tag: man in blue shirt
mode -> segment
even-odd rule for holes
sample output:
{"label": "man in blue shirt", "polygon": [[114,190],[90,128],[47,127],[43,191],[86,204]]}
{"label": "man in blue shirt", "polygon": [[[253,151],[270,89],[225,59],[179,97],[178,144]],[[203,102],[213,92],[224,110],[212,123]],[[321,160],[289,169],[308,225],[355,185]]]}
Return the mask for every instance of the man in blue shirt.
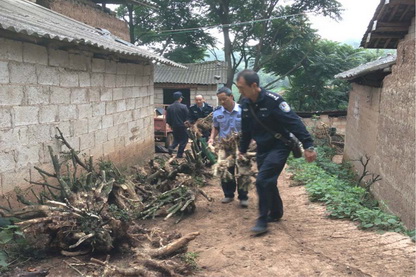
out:
{"label": "man in blue shirt", "polygon": [[254,234],[261,234],[267,232],[267,223],[279,220],[283,215],[283,204],[277,186],[277,179],[284,167],[290,152],[290,148],[280,139],[276,139],[272,133],[264,128],[258,121],[262,122],[265,126],[272,130],[276,133],[280,133],[286,140],[290,140],[291,133],[295,135],[303,144],[305,159],[309,162],[316,160],[316,153],[313,147],[313,141],[305,126],[297,115],[292,111],[290,107],[281,96],[260,87],[259,77],[256,72],[249,70],[244,70],[237,75],[237,86],[241,94],[244,98],[242,101],[242,136],[240,142],[240,154],[245,154],[252,138],[257,142],[257,166],[259,171],[256,180],[256,186],[259,199],[259,217],[256,224],[251,230]]}
{"label": "man in blue shirt", "polygon": [[169,153],[172,154],[174,149],[179,145],[177,154],[176,158],[183,158],[184,150],[188,141],[187,128],[185,125],[185,121],[187,120],[188,116],[188,110],[187,106],[181,103],[183,98],[182,93],[179,91],[173,93],[173,97],[175,102],[167,108],[166,117],[166,122],[171,126],[173,133],[174,139],[173,144],[169,146]]}
{"label": "man in blue shirt", "polygon": [[[218,90],[217,94],[219,105],[213,112],[213,126],[208,144],[212,144],[218,134],[219,139],[225,138],[233,133],[238,133],[241,129],[241,108],[234,100],[231,90],[227,87],[223,87]],[[233,201],[235,192],[237,185],[234,176],[235,166],[227,168],[233,177],[231,181],[221,181],[222,188],[225,196],[222,200],[222,203],[228,203]],[[240,201],[240,205],[245,208],[248,207],[248,192],[238,188],[238,198]]]}

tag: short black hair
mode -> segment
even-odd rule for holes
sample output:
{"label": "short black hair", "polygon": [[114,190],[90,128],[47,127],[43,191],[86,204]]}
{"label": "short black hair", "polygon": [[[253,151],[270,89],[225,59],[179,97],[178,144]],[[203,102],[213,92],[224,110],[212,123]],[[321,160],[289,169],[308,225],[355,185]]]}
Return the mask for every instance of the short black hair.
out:
{"label": "short black hair", "polygon": [[250,86],[254,83],[256,83],[258,87],[259,85],[260,87],[260,82],[258,74],[255,71],[247,69],[238,73],[236,80],[238,81],[241,77],[242,78],[245,80],[246,84]]}
{"label": "short black hair", "polygon": [[232,91],[227,87],[224,86],[222,87],[219,89],[218,88],[217,95],[221,93],[225,93],[227,96],[231,96],[232,95]]}

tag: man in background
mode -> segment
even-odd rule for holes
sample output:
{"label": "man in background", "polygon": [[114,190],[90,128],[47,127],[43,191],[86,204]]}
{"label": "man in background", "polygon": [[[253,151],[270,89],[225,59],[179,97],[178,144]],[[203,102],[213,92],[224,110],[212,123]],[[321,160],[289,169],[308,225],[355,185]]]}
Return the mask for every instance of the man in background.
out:
{"label": "man in background", "polygon": [[185,125],[185,121],[187,120],[188,116],[188,110],[187,106],[181,103],[183,99],[182,93],[179,91],[173,93],[173,97],[175,101],[167,109],[166,117],[166,121],[170,126],[173,132],[174,141],[168,148],[170,154],[172,154],[174,149],[179,145],[176,158],[183,158],[184,150],[188,141],[187,128]]}
{"label": "man in background", "polygon": [[[189,113],[188,120],[189,124],[194,124],[198,119],[207,117],[207,116],[213,112],[213,107],[207,103],[206,104],[205,100],[202,95],[196,95],[195,98],[195,104],[189,107]],[[208,140],[210,135],[210,131],[206,131],[205,133],[204,131],[203,137],[207,139]]]}

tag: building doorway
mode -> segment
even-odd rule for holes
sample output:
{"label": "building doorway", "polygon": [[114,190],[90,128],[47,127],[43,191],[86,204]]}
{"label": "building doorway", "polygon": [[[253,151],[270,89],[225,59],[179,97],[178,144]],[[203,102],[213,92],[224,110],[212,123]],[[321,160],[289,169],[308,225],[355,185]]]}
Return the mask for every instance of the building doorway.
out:
{"label": "building doorway", "polygon": [[174,92],[178,91],[182,92],[182,94],[184,98],[182,102],[184,104],[188,106],[189,107],[191,102],[190,101],[190,89],[163,89],[163,104],[169,105],[173,103],[174,102],[173,95]]}

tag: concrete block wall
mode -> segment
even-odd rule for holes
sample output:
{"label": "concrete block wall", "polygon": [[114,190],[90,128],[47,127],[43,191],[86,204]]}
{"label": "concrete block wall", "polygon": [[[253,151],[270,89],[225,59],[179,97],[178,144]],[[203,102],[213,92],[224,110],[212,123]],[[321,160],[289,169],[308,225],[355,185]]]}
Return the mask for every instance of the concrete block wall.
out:
{"label": "concrete block wall", "polygon": [[87,51],[80,53],[63,51],[35,44],[0,38],[0,193],[7,193],[17,185],[27,185],[23,180],[40,178],[32,166],[49,167],[50,161],[47,145],[52,145],[57,152],[63,147],[57,144],[54,138],[56,131],[55,127],[59,127],[74,148],[97,159],[104,156],[109,157],[119,165],[139,163],[142,159],[146,159],[154,152],[153,121],[153,65],[143,65],[93,58],[93,54]]}

